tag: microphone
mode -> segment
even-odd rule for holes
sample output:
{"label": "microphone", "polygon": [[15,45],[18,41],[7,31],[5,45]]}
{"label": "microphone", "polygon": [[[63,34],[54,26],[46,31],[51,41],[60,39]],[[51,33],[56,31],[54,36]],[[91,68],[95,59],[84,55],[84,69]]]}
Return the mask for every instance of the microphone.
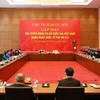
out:
{"label": "microphone", "polygon": [[51,86],[50,85],[48,82],[48,81],[45,81],[42,85],[42,87],[46,88]]}
{"label": "microphone", "polygon": [[84,87],[87,87],[87,83],[82,83],[80,84]]}
{"label": "microphone", "polygon": [[87,87],[87,83],[85,81],[87,80],[84,80],[81,84],[82,87]]}
{"label": "microphone", "polygon": [[81,84],[83,87],[87,87],[87,82],[85,81],[95,81],[96,83],[97,79],[94,80],[84,80]]}

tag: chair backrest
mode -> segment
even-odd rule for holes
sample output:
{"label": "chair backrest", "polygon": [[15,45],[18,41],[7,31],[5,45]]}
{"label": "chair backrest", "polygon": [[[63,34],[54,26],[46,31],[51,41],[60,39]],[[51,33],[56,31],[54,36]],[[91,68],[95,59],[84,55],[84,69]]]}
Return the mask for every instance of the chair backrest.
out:
{"label": "chair backrest", "polygon": [[32,91],[31,93],[32,89],[31,87],[6,87],[5,89],[6,93],[5,100],[32,100]]}
{"label": "chair backrest", "polygon": [[66,87],[58,86],[57,90],[56,91],[57,100],[84,100],[84,87]]}

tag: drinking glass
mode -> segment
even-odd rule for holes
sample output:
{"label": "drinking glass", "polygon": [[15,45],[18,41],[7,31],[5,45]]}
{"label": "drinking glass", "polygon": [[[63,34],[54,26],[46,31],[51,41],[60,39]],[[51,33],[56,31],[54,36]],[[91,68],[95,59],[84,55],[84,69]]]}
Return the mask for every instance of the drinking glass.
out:
{"label": "drinking glass", "polygon": [[0,88],[3,88],[3,80],[0,80]]}

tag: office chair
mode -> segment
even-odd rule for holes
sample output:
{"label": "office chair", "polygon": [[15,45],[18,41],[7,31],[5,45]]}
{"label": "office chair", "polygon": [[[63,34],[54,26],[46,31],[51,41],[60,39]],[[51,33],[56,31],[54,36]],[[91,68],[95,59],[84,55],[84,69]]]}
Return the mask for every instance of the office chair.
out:
{"label": "office chair", "polygon": [[56,99],[59,100],[84,100],[84,87],[68,87],[58,86],[57,90],[56,91]]}
{"label": "office chair", "polygon": [[30,87],[6,87],[5,90],[6,91],[5,100],[32,100],[32,88]]}

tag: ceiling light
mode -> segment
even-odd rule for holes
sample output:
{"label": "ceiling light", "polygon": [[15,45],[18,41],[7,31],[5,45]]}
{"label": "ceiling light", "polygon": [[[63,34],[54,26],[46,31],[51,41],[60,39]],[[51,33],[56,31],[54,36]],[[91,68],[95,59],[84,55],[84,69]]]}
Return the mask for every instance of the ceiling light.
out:
{"label": "ceiling light", "polygon": [[72,0],[71,5],[87,5],[91,3],[93,1],[91,0]]}
{"label": "ceiling light", "polygon": [[53,6],[58,5],[87,5],[91,2],[93,1],[91,0],[6,0],[12,5],[55,5]]}
{"label": "ceiling light", "polygon": [[83,3],[87,0],[71,0],[71,2],[79,3],[79,2]]}

